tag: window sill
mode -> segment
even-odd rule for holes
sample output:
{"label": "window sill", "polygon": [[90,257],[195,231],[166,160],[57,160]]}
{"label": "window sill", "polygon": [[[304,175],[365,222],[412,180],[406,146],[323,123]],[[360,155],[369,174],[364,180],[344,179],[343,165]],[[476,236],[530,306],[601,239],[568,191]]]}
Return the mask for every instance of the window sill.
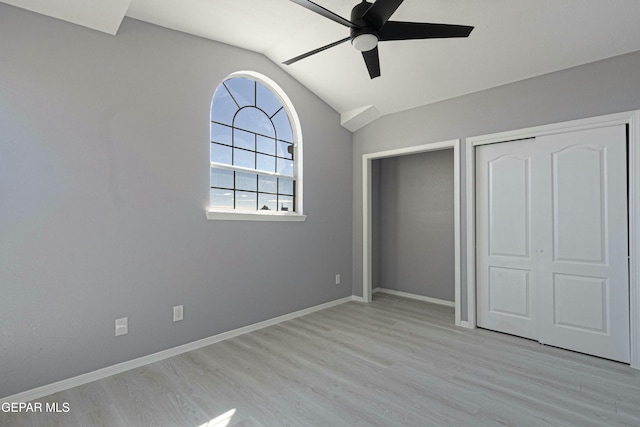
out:
{"label": "window sill", "polygon": [[229,211],[206,211],[207,220],[220,220],[243,221],[271,221],[294,222],[304,222],[306,219],[306,215],[293,213],[265,213]]}

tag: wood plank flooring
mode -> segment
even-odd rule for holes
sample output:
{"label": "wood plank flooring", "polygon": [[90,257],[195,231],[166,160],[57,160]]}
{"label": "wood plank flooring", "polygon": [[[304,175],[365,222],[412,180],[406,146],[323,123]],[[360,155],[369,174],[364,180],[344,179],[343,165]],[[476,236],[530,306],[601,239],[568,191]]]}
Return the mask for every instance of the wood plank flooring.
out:
{"label": "wood plank flooring", "polygon": [[230,426],[607,426],[640,426],[640,373],[626,365],[542,345],[532,341],[484,330],[470,330],[454,327],[454,309],[378,293],[371,304],[349,303],[334,307],[43,398],[40,402],[68,402],[71,410],[65,414],[0,414],[0,426],[13,426],[225,426],[224,417]]}

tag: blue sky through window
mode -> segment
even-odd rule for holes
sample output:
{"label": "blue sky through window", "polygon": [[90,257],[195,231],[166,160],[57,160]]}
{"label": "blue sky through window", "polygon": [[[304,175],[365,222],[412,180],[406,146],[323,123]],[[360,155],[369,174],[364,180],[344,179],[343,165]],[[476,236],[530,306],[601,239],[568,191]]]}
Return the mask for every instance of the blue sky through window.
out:
{"label": "blue sky through window", "polygon": [[296,189],[293,136],[292,127],[287,113],[278,97],[268,88],[259,82],[248,78],[236,77],[227,80],[218,86],[212,99],[211,114],[211,207],[223,209],[261,210],[288,212],[295,211]]}

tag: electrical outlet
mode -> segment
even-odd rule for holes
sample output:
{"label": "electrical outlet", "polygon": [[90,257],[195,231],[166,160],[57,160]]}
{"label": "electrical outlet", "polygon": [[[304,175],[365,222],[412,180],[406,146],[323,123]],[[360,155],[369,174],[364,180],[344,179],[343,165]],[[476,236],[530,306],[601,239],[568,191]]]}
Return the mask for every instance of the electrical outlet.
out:
{"label": "electrical outlet", "polygon": [[182,320],[183,320],[183,305],[173,306],[173,321],[176,322]]}
{"label": "electrical outlet", "polygon": [[124,318],[116,319],[115,322],[115,336],[118,336],[123,335],[128,333],[128,319],[129,318],[125,317]]}
{"label": "electrical outlet", "polygon": [[341,283],[341,279],[340,274],[336,274],[335,279],[335,284],[338,285]]}

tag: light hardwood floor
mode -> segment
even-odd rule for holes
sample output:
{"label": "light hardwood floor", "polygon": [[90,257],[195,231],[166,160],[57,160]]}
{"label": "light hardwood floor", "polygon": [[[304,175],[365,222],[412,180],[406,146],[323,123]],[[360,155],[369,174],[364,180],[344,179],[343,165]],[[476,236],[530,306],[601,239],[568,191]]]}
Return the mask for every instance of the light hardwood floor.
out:
{"label": "light hardwood floor", "polygon": [[640,426],[640,372],[622,364],[545,346],[524,339],[484,330],[470,330],[454,327],[454,309],[379,293],[371,304],[347,303],[56,394],[39,400],[43,402],[69,402],[70,413],[57,415],[0,415],[0,426],[173,426],[198,427],[226,414],[230,426],[503,426]]}

